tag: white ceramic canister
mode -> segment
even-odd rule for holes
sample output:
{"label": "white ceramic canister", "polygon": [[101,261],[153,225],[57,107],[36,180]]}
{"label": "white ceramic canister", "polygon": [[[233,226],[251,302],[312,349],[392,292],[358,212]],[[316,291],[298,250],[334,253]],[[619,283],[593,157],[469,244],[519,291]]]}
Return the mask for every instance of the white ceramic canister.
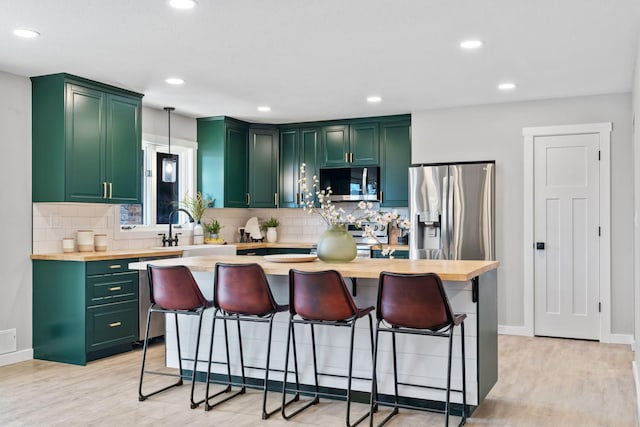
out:
{"label": "white ceramic canister", "polygon": [[94,251],[94,232],[91,230],[77,230],[77,236],[78,250],[81,252],[90,252]]}
{"label": "white ceramic canister", "polygon": [[94,239],[95,251],[106,251],[107,249],[107,235],[105,234],[95,234]]}
{"label": "white ceramic canister", "polygon": [[62,241],[62,248],[64,253],[74,252],[75,244],[75,239],[71,238],[63,238]]}

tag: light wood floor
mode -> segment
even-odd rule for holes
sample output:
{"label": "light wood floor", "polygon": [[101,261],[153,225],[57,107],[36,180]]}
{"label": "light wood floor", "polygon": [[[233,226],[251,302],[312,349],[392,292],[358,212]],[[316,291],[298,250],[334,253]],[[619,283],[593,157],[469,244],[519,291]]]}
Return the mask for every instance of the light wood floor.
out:
{"label": "light wood floor", "polygon": [[[291,421],[284,421],[279,414],[263,422],[260,417],[261,394],[254,390],[205,414],[202,407],[191,411],[188,403],[189,383],[143,402],[137,401],[137,382],[141,354],[139,350],[95,362],[83,367],[34,360],[0,367],[0,426],[123,426],[136,425],[171,426],[182,425],[259,426],[344,426],[344,403],[322,400],[320,404],[302,413]],[[499,380],[485,401],[467,422],[471,426],[636,426],[636,399],[631,366],[633,355],[628,345],[614,345],[560,339],[499,336]],[[442,426],[442,415],[404,410],[389,426]],[[366,406],[355,404],[354,411],[366,411]],[[155,347],[156,361],[162,353],[161,347]],[[272,394],[276,405],[279,395]]]}

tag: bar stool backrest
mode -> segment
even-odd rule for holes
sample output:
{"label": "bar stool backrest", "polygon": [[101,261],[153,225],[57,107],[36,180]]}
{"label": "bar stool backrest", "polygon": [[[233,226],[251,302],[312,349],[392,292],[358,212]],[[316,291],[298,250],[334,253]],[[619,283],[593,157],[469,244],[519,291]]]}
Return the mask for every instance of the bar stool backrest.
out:
{"label": "bar stool backrest", "polygon": [[402,274],[382,272],[379,277],[378,297],[377,301],[376,314],[378,320],[383,320],[393,326],[421,329],[427,329],[436,331],[453,324],[454,317],[440,277],[435,273],[417,274]]}
{"label": "bar stool backrest", "polygon": [[292,269],[289,273],[289,309],[291,314],[297,314],[305,319],[323,321],[340,321],[350,319],[357,315],[358,309],[340,273],[334,270],[314,272],[305,272]]}
{"label": "bar stool backrest", "polygon": [[257,264],[231,264],[217,263],[215,267],[214,284],[214,307],[221,309],[227,313],[236,314],[255,315],[260,316],[269,314],[277,311],[277,305],[270,290],[266,276],[261,266]]}
{"label": "bar stool backrest", "polygon": [[193,310],[206,307],[210,304],[200,290],[189,269],[185,266],[159,266],[147,265],[147,273],[149,278],[150,296],[151,303],[167,310]]}

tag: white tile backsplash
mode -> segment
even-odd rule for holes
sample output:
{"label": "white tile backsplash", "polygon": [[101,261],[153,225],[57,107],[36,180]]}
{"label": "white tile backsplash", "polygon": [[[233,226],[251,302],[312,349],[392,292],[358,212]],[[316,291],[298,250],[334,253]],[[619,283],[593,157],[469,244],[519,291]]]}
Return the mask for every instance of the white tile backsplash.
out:
{"label": "white tile backsplash", "polygon": [[[107,249],[135,249],[161,246],[161,238],[155,235],[160,231],[135,229],[131,231],[122,231],[119,224],[120,212],[120,205],[69,203],[33,203],[33,253],[62,253],[62,238],[76,238],[76,231],[82,229],[91,229],[96,234],[107,234]],[[273,216],[281,222],[278,228],[278,242],[314,243],[326,228],[326,224],[317,213],[310,214],[300,208],[262,209],[209,208],[204,214],[203,223],[215,218],[223,225],[219,236],[231,243],[239,242],[240,238],[238,228],[245,226],[248,219],[255,216],[261,222]],[[180,245],[192,244],[190,229],[178,230],[184,234],[180,236]],[[398,209],[402,216],[407,214],[407,209]]]}

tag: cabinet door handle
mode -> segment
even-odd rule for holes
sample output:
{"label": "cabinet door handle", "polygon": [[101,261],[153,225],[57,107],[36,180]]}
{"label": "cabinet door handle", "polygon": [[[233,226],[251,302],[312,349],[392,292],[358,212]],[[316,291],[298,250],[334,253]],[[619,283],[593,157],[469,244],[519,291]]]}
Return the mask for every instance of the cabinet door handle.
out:
{"label": "cabinet door handle", "polygon": [[349,162],[352,163],[353,163],[353,153],[351,152],[352,153],[348,153],[350,154],[350,158]]}
{"label": "cabinet door handle", "polygon": [[109,328],[110,327],[112,328],[121,326],[121,322],[117,321],[119,322],[114,322],[109,324]]}
{"label": "cabinet door handle", "polygon": [[113,186],[111,182],[109,184],[109,199],[112,199],[112,188]]}
{"label": "cabinet door handle", "polygon": [[115,265],[110,265],[109,268],[112,269],[116,269],[121,268],[121,265],[117,264],[113,264]]}
{"label": "cabinet door handle", "polygon": [[274,193],[274,204],[277,208],[278,204],[278,193]]}
{"label": "cabinet door handle", "polygon": [[107,183],[105,182],[103,182],[103,199],[106,199],[107,197]]}
{"label": "cabinet door handle", "polygon": [[345,152],[345,163],[348,163],[349,159],[348,161],[348,154],[350,153]]}
{"label": "cabinet door handle", "polygon": [[250,193],[246,193],[246,197],[247,201],[246,204],[249,205],[250,205]]}
{"label": "cabinet door handle", "polygon": [[119,286],[115,287],[113,287],[109,288],[109,291],[120,291],[122,288]]}
{"label": "cabinet door handle", "polygon": [[383,203],[383,191],[380,191],[380,203]]}

